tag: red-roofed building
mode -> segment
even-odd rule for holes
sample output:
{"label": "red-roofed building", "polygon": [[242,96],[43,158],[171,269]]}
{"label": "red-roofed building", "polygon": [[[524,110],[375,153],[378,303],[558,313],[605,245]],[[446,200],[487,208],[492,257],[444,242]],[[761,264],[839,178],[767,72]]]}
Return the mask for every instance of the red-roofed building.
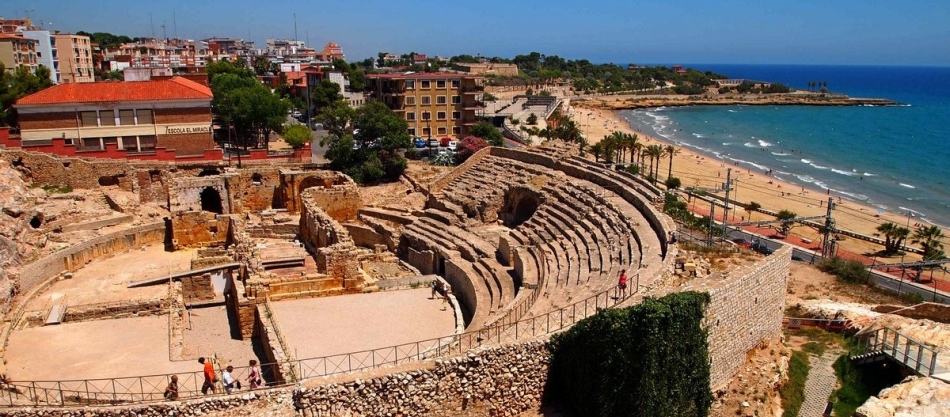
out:
{"label": "red-roofed building", "polygon": [[15,105],[18,113],[23,147],[46,144],[54,140],[62,140],[66,146],[76,147],[73,152],[118,150],[120,157],[151,153],[160,149],[164,153],[171,152],[180,157],[191,157],[204,155],[215,147],[212,136],[211,100],[213,96],[210,87],[181,77],[138,82],[103,82],[60,84],[22,98]]}

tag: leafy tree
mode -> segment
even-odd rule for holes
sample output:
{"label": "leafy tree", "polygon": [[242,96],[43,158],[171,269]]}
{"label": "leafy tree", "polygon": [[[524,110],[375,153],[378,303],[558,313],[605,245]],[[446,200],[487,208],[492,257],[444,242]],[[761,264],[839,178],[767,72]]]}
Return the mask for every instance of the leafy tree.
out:
{"label": "leafy tree", "polygon": [[913,235],[912,243],[920,245],[924,253],[923,260],[932,260],[945,258],[944,245],[940,241],[944,236],[941,230],[938,226],[929,226],[916,229]]}
{"label": "leafy tree", "polygon": [[797,214],[786,209],[784,209],[776,214],[776,218],[781,221],[780,227],[782,235],[788,236],[789,232],[793,225],[792,219],[796,218]]}
{"label": "leafy tree", "polygon": [[739,84],[736,88],[737,92],[741,94],[745,94],[750,92],[755,88],[755,84],[750,81],[746,80],[743,81],[743,82]]}
{"label": "leafy tree", "polygon": [[408,133],[408,126],[405,120],[397,115],[387,106],[380,102],[370,102],[356,110],[353,115],[352,122],[354,128],[360,131],[354,136],[358,143],[365,144],[380,138],[382,150],[393,150],[407,148],[411,145],[411,138]]}
{"label": "leafy tree", "polygon": [[312,132],[305,125],[291,125],[284,129],[284,141],[289,145],[295,149],[302,147],[306,143],[312,140]]}
{"label": "leafy tree", "polygon": [[213,95],[212,106],[214,112],[224,124],[235,129],[239,143],[246,147],[251,140],[258,148],[266,148],[270,132],[280,130],[290,106],[288,101],[271,92],[269,88],[258,82],[253,72],[246,68],[240,68],[226,61],[218,61],[209,65],[208,70]]}
{"label": "leafy tree", "polygon": [[490,102],[497,101],[497,97],[490,93],[486,92],[484,94],[483,92],[482,100],[486,102]]}
{"label": "leafy tree", "polygon": [[339,85],[327,79],[322,79],[317,85],[311,88],[311,104],[317,109],[322,109],[333,103],[343,100],[343,96]]}
{"label": "leafy tree", "polygon": [[353,117],[354,110],[344,102],[338,101],[325,108],[318,114],[317,118],[324,125],[324,129],[327,130],[331,137],[341,138],[347,133],[349,125]]}
{"label": "leafy tree", "polygon": [[504,138],[499,130],[489,122],[482,120],[469,129],[469,134],[486,140],[491,146],[503,146]]}
{"label": "leafy tree", "polygon": [[218,75],[227,74],[232,74],[244,78],[256,79],[253,72],[245,67],[241,67],[226,60],[220,60],[209,63],[206,67],[206,72],[209,76],[209,80],[212,84]]}
{"label": "leafy tree", "polygon": [[464,162],[476,152],[484,148],[489,146],[488,142],[479,137],[471,136],[467,136],[460,141],[457,147],[455,156],[457,164],[460,164]]}
{"label": "leafy tree", "polygon": [[365,73],[354,65],[348,74],[348,78],[350,86],[351,91],[358,92],[363,92],[366,88]]}
{"label": "leafy tree", "polygon": [[664,184],[670,190],[679,188],[681,186],[681,182],[680,179],[673,177],[668,177]]}
{"label": "leafy tree", "polygon": [[527,117],[526,122],[529,125],[536,125],[538,121],[538,116],[534,113],[532,113]]}
{"label": "leafy tree", "polygon": [[268,73],[271,69],[271,64],[267,57],[263,56],[258,56],[253,59],[253,70],[257,76],[263,76]]}
{"label": "leafy tree", "polygon": [[752,201],[749,202],[749,203],[744,206],[745,211],[749,214],[749,219],[751,222],[753,213],[760,209],[761,209],[761,205],[759,203]]}
{"label": "leafy tree", "polygon": [[27,68],[22,66],[16,69],[12,74],[6,71],[2,63],[0,63],[0,125],[4,125],[14,127],[18,127],[18,120],[16,112],[13,106],[17,100],[25,96],[35,93],[52,85],[52,82],[49,77],[50,73],[49,69],[41,65],[37,68],[35,73],[31,73]]}

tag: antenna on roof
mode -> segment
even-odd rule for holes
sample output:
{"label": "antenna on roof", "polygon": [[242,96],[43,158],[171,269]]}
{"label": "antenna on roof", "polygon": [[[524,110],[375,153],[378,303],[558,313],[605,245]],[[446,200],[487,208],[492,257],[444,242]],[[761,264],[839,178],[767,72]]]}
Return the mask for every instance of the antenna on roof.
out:
{"label": "antenna on roof", "polygon": [[151,36],[154,40],[155,37],[154,24],[152,17],[152,13],[150,11],[149,15],[150,19],[151,32]]}
{"label": "antenna on roof", "polygon": [[294,40],[296,41],[298,40],[297,27],[296,13],[293,14],[294,20],[294,29],[295,33]]}
{"label": "antenna on roof", "polygon": [[167,41],[168,37],[167,39],[166,25],[164,20],[161,26],[161,27],[163,31],[163,38]]}
{"label": "antenna on roof", "polygon": [[177,23],[175,14],[175,10],[173,8],[173,22],[174,34],[175,38],[178,38],[177,29]]}

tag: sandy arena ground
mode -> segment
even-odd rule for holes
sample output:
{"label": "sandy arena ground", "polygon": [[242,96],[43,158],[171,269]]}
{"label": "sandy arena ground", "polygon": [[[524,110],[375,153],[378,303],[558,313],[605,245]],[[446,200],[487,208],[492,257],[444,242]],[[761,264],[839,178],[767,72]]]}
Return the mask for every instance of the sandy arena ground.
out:
{"label": "sandy arena ground", "polygon": [[147,299],[158,296],[168,296],[168,285],[158,285],[136,288],[127,288],[128,283],[167,275],[171,273],[189,270],[195,250],[184,250],[173,252],[165,252],[162,244],[148,246],[145,250],[134,250],[108,258],[95,260],[74,273],[73,278],[56,282],[46,291],[31,302],[28,310],[38,310],[43,308],[51,298],[57,299],[66,294],[68,305],[92,304]]}
{"label": "sandy arena ground", "polygon": [[452,309],[441,311],[442,301],[428,298],[431,292],[429,288],[415,289],[273,302],[272,307],[295,358],[304,359],[385,347],[450,335],[455,332],[455,319]]}
{"label": "sandy arena ground", "polygon": [[169,357],[168,328],[168,315],[144,317],[69,323],[53,326],[36,327],[13,332],[5,356],[9,376],[15,381],[89,379],[201,371],[200,365],[193,361],[170,362]]}

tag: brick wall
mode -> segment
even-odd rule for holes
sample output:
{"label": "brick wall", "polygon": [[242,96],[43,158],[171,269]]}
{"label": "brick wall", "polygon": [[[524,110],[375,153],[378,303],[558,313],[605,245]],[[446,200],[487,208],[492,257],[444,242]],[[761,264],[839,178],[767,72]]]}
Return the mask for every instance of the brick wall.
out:
{"label": "brick wall", "polygon": [[190,156],[203,155],[205,150],[212,149],[215,147],[211,133],[195,133],[191,134],[158,135],[156,146],[170,150],[174,150],[177,155],[184,156]]}
{"label": "brick wall", "polygon": [[196,123],[201,123],[206,122],[210,124],[212,116],[210,107],[201,107],[197,108],[180,108],[154,109],[154,120],[156,124],[173,124]]}
{"label": "brick wall", "polygon": [[224,246],[228,242],[231,219],[227,216],[221,216],[209,212],[197,211],[195,212],[179,212],[171,215],[171,225],[173,233],[173,247],[177,250],[181,248],[215,246]]}
{"label": "brick wall", "polygon": [[70,128],[75,129],[78,124],[75,112],[69,112],[45,113],[31,113],[19,114],[18,118],[21,129],[25,130],[38,129],[47,129]]}

